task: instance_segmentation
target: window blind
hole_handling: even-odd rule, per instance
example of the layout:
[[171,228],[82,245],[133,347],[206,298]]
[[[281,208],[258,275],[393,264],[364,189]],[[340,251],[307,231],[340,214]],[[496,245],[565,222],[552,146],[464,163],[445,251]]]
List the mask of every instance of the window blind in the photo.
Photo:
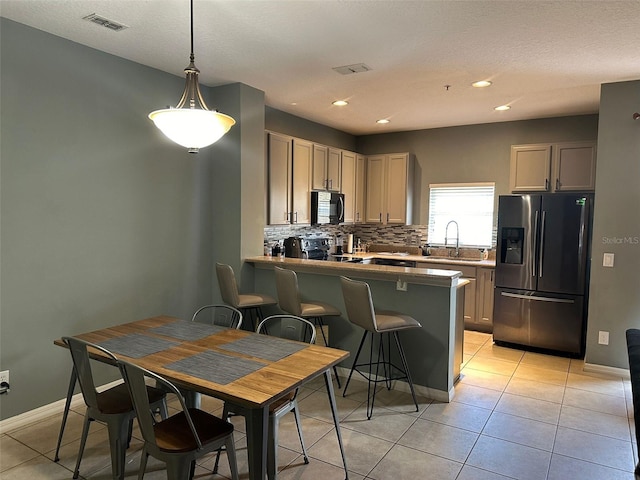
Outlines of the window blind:
[[495,183],[473,183],[471,184],[431,184],[429,199],[428,240],[431,245],[444,245],[446,225],[451,221],[457,222],[459,230],[457,233],[455,223],[450,225],[447,234],[447,245],[456,245],[456,233],[459,237],[459,244],[469,247],[479,247],[490,248],[492,243]]

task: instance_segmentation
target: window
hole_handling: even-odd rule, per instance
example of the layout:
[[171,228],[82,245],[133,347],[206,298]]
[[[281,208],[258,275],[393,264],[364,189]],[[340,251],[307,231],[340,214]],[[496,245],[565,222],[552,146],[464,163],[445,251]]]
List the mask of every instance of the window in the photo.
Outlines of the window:
[[[460,246],[491,248],[493,233],[493,216],[495,183],[474,183],[470,184],[430,184],[428,231],[428,242],[433,245],[455,245],[457,234],[459,235],[459,242]],[[460,231],[456,233],[455,224],[451,224],[447,233],[447,239],[445,243],[445,232],[447,225],[451,221],[457,222]]]

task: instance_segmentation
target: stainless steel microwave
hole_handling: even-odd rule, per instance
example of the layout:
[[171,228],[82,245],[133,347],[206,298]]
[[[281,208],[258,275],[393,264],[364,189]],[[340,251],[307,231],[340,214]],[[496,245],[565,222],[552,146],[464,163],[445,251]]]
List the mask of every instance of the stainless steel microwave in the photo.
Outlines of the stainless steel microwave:
[[344,194],[340,193],[335,193],[324,191],[311,191],[311,225],[330,224],[339,224],[344,222]]

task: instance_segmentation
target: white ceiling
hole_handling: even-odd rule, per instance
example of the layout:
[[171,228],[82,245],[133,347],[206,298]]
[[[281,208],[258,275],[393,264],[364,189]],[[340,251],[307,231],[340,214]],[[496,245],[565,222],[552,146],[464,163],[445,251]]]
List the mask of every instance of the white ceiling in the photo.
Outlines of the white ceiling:
[[[598,112],[600,83],[640,79],[640,1],[510,1],[290,0],[195,0],[195,57],[202,84],[212,86],[240,81],[265,92],[268,106],[357,135],[460,125],[590,113]],[[70,40],[180,76],[189,59],[189,0],[0,0],[0,15]],[[130,27],[118,33],[81,19],[92,12]],[[344,76],[334,72],[331,68],[364,62],[372,71]],[[484,89],[472,88],[472,81],[490,79],[494,85]],[[330,104],[337,99],[347,99],[350,105],[338,108]],[[511,110],[497,113],[493,107],[509,103]],[[389,118],[390,124],[377,126],[376,119]],[[640,110],[640,91],[637,105],[629,105],[632,111]],[[176,104],[181,92],[175,92]]]

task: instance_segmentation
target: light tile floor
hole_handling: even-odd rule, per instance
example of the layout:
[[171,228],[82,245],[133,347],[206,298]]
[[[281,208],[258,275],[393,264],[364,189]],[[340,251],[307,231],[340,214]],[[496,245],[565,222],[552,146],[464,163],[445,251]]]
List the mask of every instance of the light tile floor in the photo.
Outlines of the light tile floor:
[[[353,381],[348,397],[337,396],[337,402],[351,480],[395,480],[409,479],[496,480],[514,479],[531,480],[603,480],[634,479],[634,465],[638,462],[629,380],[583,372],[581,361],[493,346],[490,335],[473,332],[465,332],[465,362],[453,402],[446,404],[421,398],[418,413],[406,393],[382,390],[377,397],[373,418],[366,421],[366,385]],[[300,391],[300,407],[310,463],[303,464],[292,414],[281,420],[278,478],[282,480],[343,479],[344,475],[323,382],[319,379]],[[0,438],[0,478],[10,480],[71,479],[79,442],[83,411],[71,412],[59,463],[52,461],[61,415],[56,415],[37,424],[5,433]],[[111,475],[106,429],[98,424],[92,426],[81,467],[81,478],[108,480]],[[234,417],[239,467],[242,478],[248,478],[244,423],[242,417]],[[198,463],[196,479],[212,480],[230,477],[226,457],[222,457],[219,475],[212,475],[213,456],[208,456]],[[127,478],[136,478],[142,445],[137,428],[127,458]],[[150,460],[145,478],[151,480],[167,478],[162,464]],[[220,415],[222,404],[215,399],[206,399],[202,408]]]

